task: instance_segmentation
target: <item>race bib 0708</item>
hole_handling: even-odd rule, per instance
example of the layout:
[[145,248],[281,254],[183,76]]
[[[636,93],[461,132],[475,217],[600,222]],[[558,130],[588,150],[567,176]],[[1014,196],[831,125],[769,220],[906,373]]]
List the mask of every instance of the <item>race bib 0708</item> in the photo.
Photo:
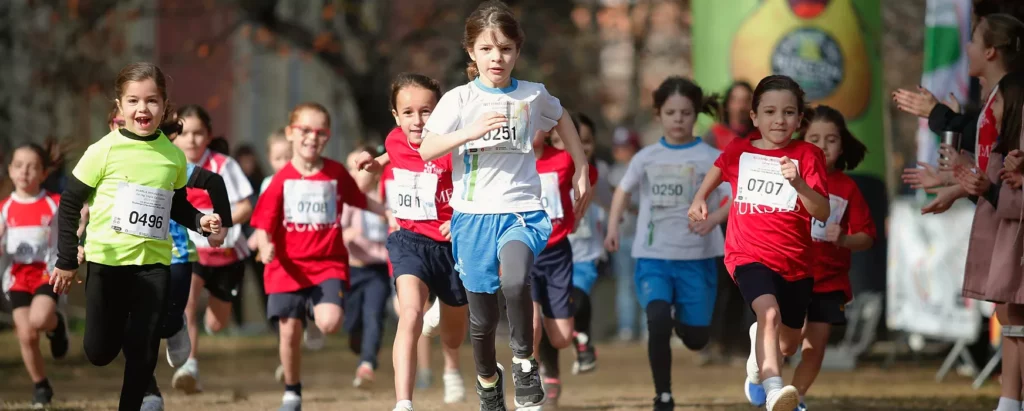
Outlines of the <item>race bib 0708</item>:
[[652,205],[656,207],[675,207],[689,204],[694,196],[698,182],[696,168],[691,164],[651,164],[644,169],[651,189]]
[[386,182],[387,201],[395,218],[420,221],[425,220],[434,220],[438,219],[435,195],[439,179],[436,174],[410,171],[394,168],[394,179]]
[[530,108],[528,102],[506,100],[508,101],[499,101],[483,102],[480,111],[481,115],[485,113],[494,112],[502,114],[507,118],[507,122],[499,128],[490,131],[480,138],[466,143],[466,151],[471,154],[487,153],[492,154],[512,154],[529,153],[532,149],[532,140],[530,135]]
[[[795,189],[783,176],[781,171],[780,158],[752,153],[743,153],[740,157],[736,196],[736,201],[756,205],[772,207],[778,210],[793,211],[796,207],[798,195]],[[798,160],[791,160],[798,167]]]
[[286,180],[284,184],[284,213],[286,222],[298,224],[334,224],[337,220],[337,180],[328,181],[320,180]]
[[812,217],[812,224],[811,229],[812,239],[816,241],[827,241],[826,230],[827,225],[840,224],[845,213],[845,211],[848,205],[848,201],[841,197],[830,194],[829,196],[830,210],[830,215],[827,222],[822,222]]
[[541,201],[541,205],[551,220],[560,219],[564,217],[564,212],[559,191],[559,182],[557,173],[551,172],[549,173],[541,173],[540,176],[542,192]]
[[145,238],[161,240],[167,239],[169,227],[170,211],[173,195],[173,191],[149,187],[123,181],[118,184],[117,195],[111,218],[111,229],[118,232]]
[[50,231],[49,227],[41,226],[30,226],[28,227],[14,227],[8,228],[6,235],[6,242],[5,253],[11,257],[15,263],[27,264],[41,262],[45,262],[46,258],[46,253],[49,246],[49,239]]

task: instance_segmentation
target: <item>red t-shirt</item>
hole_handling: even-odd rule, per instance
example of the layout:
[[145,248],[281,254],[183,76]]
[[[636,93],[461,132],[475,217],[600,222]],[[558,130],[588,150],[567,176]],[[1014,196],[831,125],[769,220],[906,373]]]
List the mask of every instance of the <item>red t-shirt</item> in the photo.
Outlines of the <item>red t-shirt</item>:
[[[542,205],[550,218],[552,226],[552,231],[546,247],[551,247],[567,237],[574,229],[575,221],[573,192],[575,167],[571,155],[566,151],[545,144],[541,157],[536,160],[536,168],[542,183]],[[588,174],[592,188],[596,183],[598,177],[596,167],[590,165]]]
[[[871,217],[869,209],[856,183],[842,171],[834,171],[827,176],[831,213],[827,224],[839,224],[844,235],[853,235],[859,233],[867,233],[873,240],[876,235],[875,225]],[[851,263],[851,250],[825,241],[826,224],[812,219],[812,246],[814,254],[813,272],[815,280],[814,292],[822,293],[842,290],[850,301],[852,294],[849,278],[849,271]]]
[[[729,145],[715,162],[715,166],[721,169],[723,181],[730,184],[734,201],[730,211],[725,247],[725,263],[730,274],[734,274],[736,266],[760,262],[790,282],[811,276],[808,266],[812,258],[811,245],[810,215],[795,192],[779,171],[779,159],[785,155],[797,164],[800,175],[812,190],[828,198],[824,155],[821,149],[807,142],[794,140],[786,147],[773,150],[760,149],[752,145],[753,140],[738,139]],[[782,205],[765,205],[772,201]]]
[[[432,161],[423,161],[416,147],[412,146],[400,128],[395,128],[387,137],[384,145],[391,161],[382,173],[381,196],[387,200],[388,205],[401,228],[420,234],[439,242],[449,242],[441,234],[439,228],[443,223],[451,220],[453,211],[449,204],[453,191],[451,154]],[[433,198],[434,207],[425,204],[428,200],[427,190]],[[422,192],[421,196],[416,196],[417,192]],[[396,174],[401,179],[396,181]]]
[[976,162],[978,169],[982,173],[986,172],[988,163],[992,149],[998,138],[999,131],[995,119],[992,106],[998,87],[992,89],[992,91],[984,106],[981,114],[978,120],[976,132],[976,143],[975,150]]
[[366,209],[367,199],[349,173],[340,163],[324,158],[322,170],[311,176],[303,177],[290,162],[275,175],[258,203],[251,219],[251,225],[268,233],[275,246],[273,261],[265,267],[265,290],[268,294],[289,292],[317,285],[328,279],[340,279],[348,281],[348,252],[344,244],[340,219],[345,204]]
[[49,279],[47,268],[50,261],[55,259],[56,251],[57,223],[56,218],[60,195],[43,190],[35,198],[29,199],[14,198],[14,194],[0,202],[0,216],[6,228],[0,253],[5,260],[10,258],[9,277],[5,279],[3,286],[4,291],[34,293],[37,288],[48,283]]

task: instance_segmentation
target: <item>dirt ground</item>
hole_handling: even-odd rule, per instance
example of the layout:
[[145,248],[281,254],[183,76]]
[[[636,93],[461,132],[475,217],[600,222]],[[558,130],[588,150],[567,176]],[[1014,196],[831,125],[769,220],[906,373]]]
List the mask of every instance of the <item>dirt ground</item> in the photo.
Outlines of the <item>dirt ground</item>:
[[[944,383],[934,383],[935,364],[924,365],[898,365],[890,370],[868,364],[853,372],[823,372],[808,401],[810,408],[816,410],[992,410],[999,392],[994,382],[977,391],[971,389],[970,380],[950,375]],[[162,357],[157,369],[158,381],[164,386],[167,410],[218,410],[231,411],[277,410],[283,389],[274,381],[273,374],[278,363],[275,337],[203,337],[200,365],[205,392],[194,396],[186,396],[169,389],[172,372]],[[644,345],[598,345],[599,367],[594,373],[582,376],[569,376],[572,354],[563,350],[562,367],[565,372],[560,410],[650,410],[654,395]],[[392,410],[394,399],[389,347],[383,347],[376,385],[371,390],[357,390],[350,385],[358,358],[348,350],[343,337],[334,336],[323,351],[304,354],[304,410]],[[93,410],[116,409],[123,361],[119,359],[105,369],[91,366],[82,355],[80,335],[74,342],[69,357],[58,364],[48,359],[47,370],[56,391],[56,410]],[[674,349],[673,385],[678,410],[752,410],[743,397],[740,387],[744,373],[742,367],[714,366],[700,368],[694,365],[694,355],[684,349]],[[0,410],[27,409],[31,385],[22,367],[16,341],[12,333],[4,332],[0,337]],[[439,371],[435,371],[434,387],[416,393],[416,410],[474,410],[476,397],[472,387],[472,359],[468,344],[463,351],[463,374],[467,382],[467,402],[454,405],[443,405]],[[499,341],[499,360],[506,361],[511,357],[506,342]],[[441,365],[440,354],[434,353],[435,368]],[[44,356],[49,349],[44,341]]]

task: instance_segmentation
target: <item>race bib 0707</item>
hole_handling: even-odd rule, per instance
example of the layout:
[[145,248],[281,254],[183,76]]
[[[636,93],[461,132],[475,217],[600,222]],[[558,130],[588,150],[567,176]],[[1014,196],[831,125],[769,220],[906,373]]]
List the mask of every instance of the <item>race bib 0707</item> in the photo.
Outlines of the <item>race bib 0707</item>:
[[698,183],[696,169],[693,164],[650,164],[645,169],[645,173],[650,185],[652,205],[656,207],[675,207],[689,204],[693,199]]
[[49,246],[49,239],[50,231],[49,227],[41,226],[30,226],[26,227],[12,227],[7,229],[5,253],[13,258],[14,262],[22,264],[45,262],[47,250]]
[[530,135],[530,108],[528,102],[506,100],[508,101],[494,101],[481,103],[482,107],[478,111],[481,115],[491,112],[496,112],[502,114],[508,119],[506,123],[500,127],[489,132],[480,138],[466,143],[465,147],[468,153],[473,154],[485,153],[492,154],[518,154],[532,152],[532,140]]
[[560,219],[564,217],[564,212],[559,191],[559,182],[557,173],[551,172],[549,173],[541,173],[540,176],[542,192],[541,201],[541,205],[551,220]]
[[410,171],[394,168],[394,179],[386,182],[387,201],[395,218],[420,221],[425,220],[434,220],[438,219],[435,195],[439,179],[436,174]]
[[844,215],[848,205],[848,201],[841,197],[831,194],[829,195],[830,211],[830,215],[827,222],[822,222],[812,217],[812,224],[811,229],[812,239],[816,241],[827,241],[826,230],[827,225],[840,224]]
[[[783,176],[781,171],[780,158],[752,153],[743,153],[740,157],[736,196],[736,201],[761,206],[772,207],[778,210],[791,211],[795,210],[798,197],[796,190]],[[799,160],[791,160],[796,165],[799,169]]]
[[298,224],[334,224],[337,220],[337,180],[328,181],[320,180],[286,180],[284,184],[284,213],[286,222]]
[[111,218],[111,229],[118,232],[150,239],[165,240],[168,236],[171,203],[174,195],[173,191],[149,187],[123,181],[118,184],[117,195]]

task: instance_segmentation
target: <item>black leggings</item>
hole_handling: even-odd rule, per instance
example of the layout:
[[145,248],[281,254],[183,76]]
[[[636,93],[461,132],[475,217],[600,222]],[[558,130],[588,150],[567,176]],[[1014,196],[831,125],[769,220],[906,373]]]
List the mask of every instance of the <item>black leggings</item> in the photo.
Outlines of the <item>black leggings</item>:
[[[526,359],[533,355],[533,303],[530,290],[529,274],[534,262],[534,253],[525,243],[518,241],[509,241],[499,251],[501,289],[506,301],[506,313],[508,318],[511,336],[510,347],[515,358]],[[470,313],[470,336],[474,351],[477,374],[483,377],[491,377],[497,373],[495,334],[499,321],[499,302],[497,294],[474,293],[467,291]]]
[[159,348],[159,330],[167,310],[167,301],[170,284],[170,271],[168,266],[159,264],[140,266],[110,266],[89,262],[86,284],[86,328],[84,340],[84,351],[90,362],[98,367],[108,365],[123,351],[125,358],[125,368],[119,406],[119,411],[138,411],[156,366]]

